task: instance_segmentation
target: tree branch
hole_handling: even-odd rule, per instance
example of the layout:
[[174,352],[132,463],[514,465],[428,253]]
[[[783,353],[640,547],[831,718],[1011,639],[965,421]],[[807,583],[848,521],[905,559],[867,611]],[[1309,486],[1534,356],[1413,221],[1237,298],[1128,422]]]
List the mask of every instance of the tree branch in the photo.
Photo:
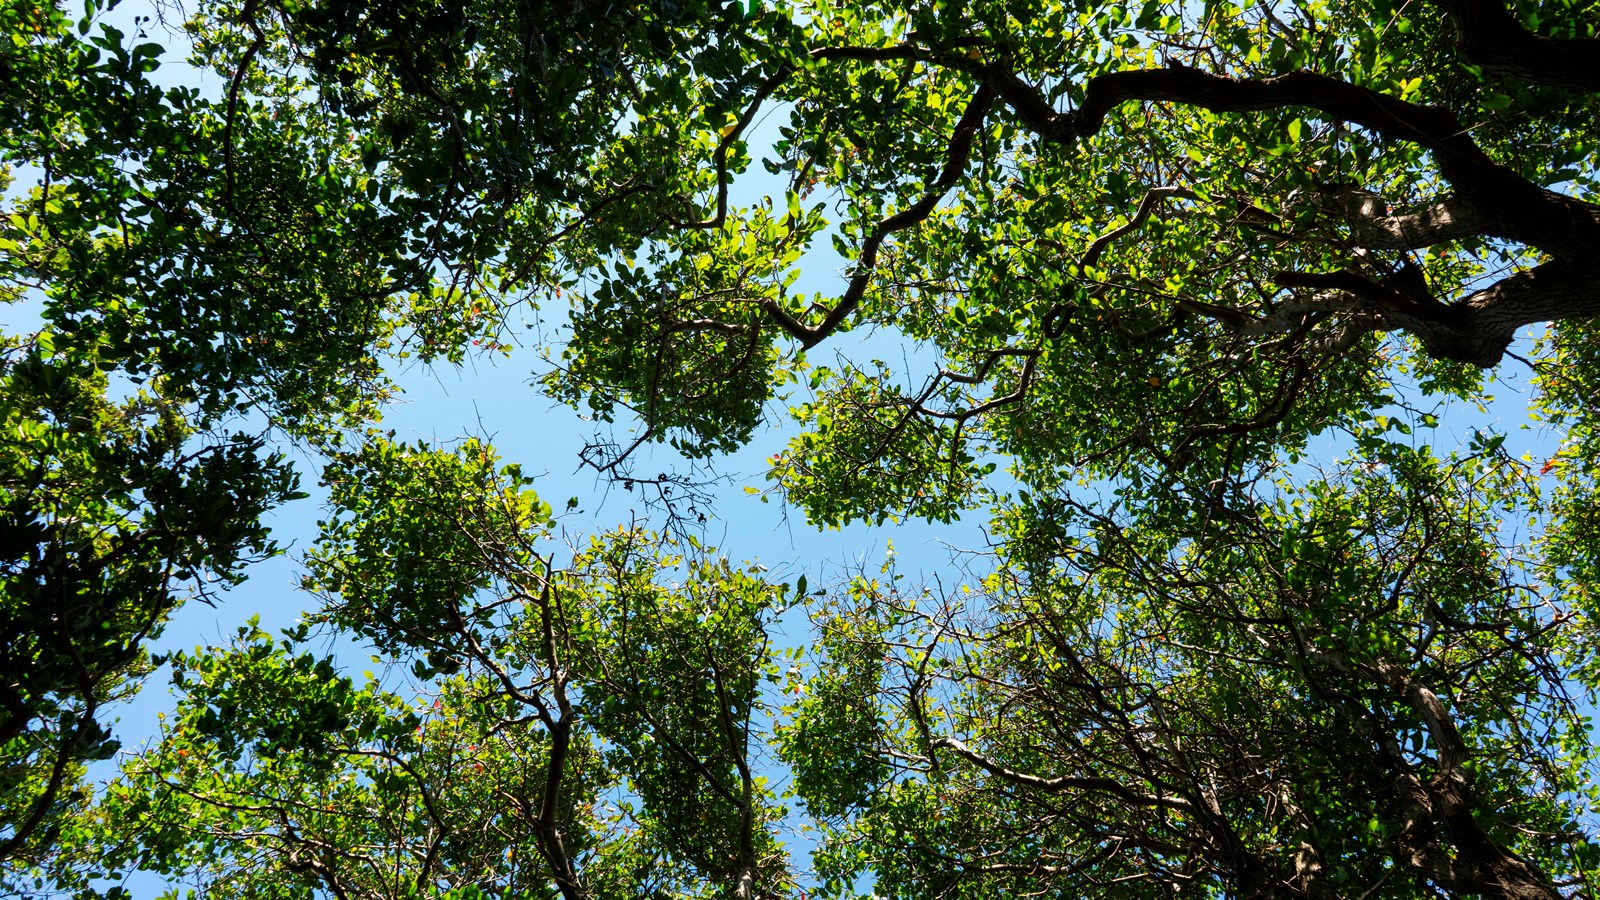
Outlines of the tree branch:
[[[1058,114],[1039,90],[1020,79],[1006,63],[943,57],[926,48],[904,45],[887,48],[822,48],[813,57],[878,62],[899,59],[930,60],[979,78],[984,108],[992,97],[1000,99],[1045,142],[1072,143],[1097,135],[1111,111],[1127,101],[1175,102],[1218,112],[1243,112],[1300,107],[1430,150],[1455,193],[1411,214],[1391,215],[1380,197],[1359,191],[1340,198],[1357,243],[1377,249],[1410,250],[1473,235],[1511,240],[1545,252],[1556,260],[1447,305],[1430,296],[1425,285],[1387,279],[1378,283],[1352,273],[1298,273],[1280,278],[1281,285],[1334,289],[1357,299],[1354,305],[1320,296],[1314,306],[1357,314],[1368,304],[1367,318],[1329,347],[1346,345],[1348,336],[1374,330],[1404,329],[1419,337],[1432,356],[1487,367],[1498,363],[1518,326],[1538,322],[1600,315],[1594,252],[1600,245],[1600,207],[1541,187],[1491,159],[1471,136],[1469,128],[1448,108],[1418,104],[1308,70],[1263,79],[1238,79],[1183,66],[1115,72],[1089,79],[1079,109]],[[926,217],[957,176],[970,151],[971,133],[983,117],[976,96],[953,138],[945,172],[919,204],[881,222],[864,244],[859,268],[845,296],[823,324],[813,329],[769,302],[768,313],[808,348],[823,339],[858,305],[883,238]],[[1283,316],[1258,317],[1191,302],[1180,309],[1213,318],[1242,333],[1278,332],[1298,327]],[[1511,17],[1492,0],[1441,0],[1453,14],[1474,26]],[[1154,197],[1147,196],[1135,220],[1092,244],[1084,258],[1091,265],[1107,243],[1126,233],[1147,215]],[[1047,336],[1065,308],[1059,305],[1045,318]],[[1583,58],[1586,67],[1600,67],[1600,54]],[[1550,42],[1556,50],[1586,42]],[[1303,301],[1285,309],[1310,309]]]
[[1080,790],[1110,794],[1130,804],[1188,811],[1193,810],[1193,805],[1182,798],[1159,796],[1140,793],[1111,778],[1062,776],[1054,778],[1045,778],[1009,769],[973,751],[957,739],[945,737],[932,741],[929,749],[946,749],[976,766],[1015,786],[1053,793]]
[[1149,219],[1159,201],[1171,197],[1190,198],[1194,196],[1192,192],[1180,186],[1163,186],[1149,189],[1142,199],[1134,215],[1128,223],[1096,238],[1083,254],[1078,263],[1080,272],[1097,264],[1099,258],[1106,248],[1119,239],[1139,229]]
[[772,301],[763,301],[763,307],[785,331],[798,340],[804,348],[810,349],[833,333],[857,308],[872,278],[881,244],[893,233],[913,226],[925,220],[961,177],[966,167],[977,131],[988,113],[996,95],[992,88],[985,85],[978,88],[952,133],[943,170],[920,200],[905,209],[880,221],[863,243],[856,269],[844,294],[836,305],[816,327],[807,327]]
[[1462,52],[1470,61],[1497,75],[1526,82],[1564,87],[1587,92],[1600,92],[1600,39],[1561,39],[1538,36],[1527,31],[1501,0],[1438,0],[1455,26]]
[[[1384,137],[1415,144],[1433,152],[1444,178],[1456,188],[1456,201],[1477,210],[1483,227],[1476,233],[1518,241],[1559,257],[1587,258],[1600,243],[1600,207],[1542,188],[1492,160],[1471,138],[1469,129],[1447,108],[1416,104],[1314,72],[1301,71],[1263,79],[1237,79],[1182,66],[1160,69],[1130,70],[1098,76],[1087,82],[1083,104],[1076,110],[1041,118],[1036,107],[1044,101],[1034,93],[1023,108],[1012,103],[1020,118],[1046,142],[1074,143],[1097,134],[1111,110],[1129,101],[1161,101],[1179,103],[1218,112],[1242,112],[1299,107],[1314,109],[1331,118],[1364,127]],[[985,77],[1014,91],[1020,82],[1010,72],[991,65]]]
[[1348,222],[1358,246],[1375,249],[1408,251],[1427,247],[1447,241],[1484,234],[1489,226],[1484,217],[1474,208],[1455,197],[1446,197],[1411,214],[1391,215],[1386,201],[1377,194],[1364,191],[1350,191],[1339,194],[1336,199]]
[[1418,338],[1432,357],[1489,368],[1500,361],[1519,328],[1534,323],[1600,316],[1600,266],[1555,260],[1508,277],[1448,305],[1419,297],[1417,291],[1395,288],[1396,279],[1376,283],[1354,272],[1324,273],[1278,273],[1280,285],[1342,292],[1364,301],[1375,320],[1365,324],[1362,331],[1405,330]]
[[753,121],[761,106],[794,70],[788,66],[782,66],[761,84],[733,128],[722,135],[714,154],[714,161],[717,179],[716,212],[712,217],[698,222],[679,223],[679,227],[695,229],[711,229],[720,228],[726,220],[728,204],[728,192],[729,180],[727,170],[728,151],[735,142],[741,139],[744,132]]
[[558,650],[554,620],[558,603],[553,596],[553,560],[544,560],[545,569],[538,602],[546,668],[550,674],[551,688],[560,716],[551,723],[541,706],[541,716],[545,718],[552,744],[540,797],[538,819],[539,847],[552,869],[552,877],[565,900],[580,900],[589,896],[565,843],[558,819],[562,782],[565,778],[567,758],[570,750],[572,726],[575,718],[566,689],[569,678]]

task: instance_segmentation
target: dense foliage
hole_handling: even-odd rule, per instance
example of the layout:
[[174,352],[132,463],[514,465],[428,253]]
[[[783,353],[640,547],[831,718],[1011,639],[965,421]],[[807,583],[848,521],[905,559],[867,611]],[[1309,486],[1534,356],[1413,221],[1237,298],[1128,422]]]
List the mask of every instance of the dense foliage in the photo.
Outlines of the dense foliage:
[[[0,886],[15,893],[115,894],[127,873],[155,873],[206,897],[1069,897],[1591,897],[1600,873],[1600,787],[1589,720],[1596,684],[1600,355],[1600,6],[1589,0],[1332,0],[837,2],[501,0],[205,0],[176,35],[101,7],[0,0],[0,153],[10,185],[0,229],[0,291],[40,316],[0,343]],[[402,444],[376,428],[401,360],[446,364],[533,344],[538,390],[618,429],[595,437],[581,461],[659,502],[661,517],[564,544],[534,481],[485,442]],[[987,516],[993,541],[978,561],[920,584],[891,566],[814,587],[729,562],[696,538],[710,510],[685,474],[636,472],[640,447],[662,443],[699,468],[774,431],[790,429],[766,476],[770,491],[820,527]],[[299,493],[287,446],[318,455],[331,508],[304,563],[308,621],[279,636],[245,624],[232,644],[152,659],[147,646],[186,598],[214,601],[274,547],[262,516]],[[119,777],[96,788],[88,768],[118,754],[103,708],[168,663],[178,699],[158,745],[121,756]],[[1537,410],[1559,441],[1547,459],[1514,459],[1474,407],[1499,368],[1532,373]],[[908,362],[819,357],[856,329]],[[170,78],[155,34],[214,76],[202,89]],[[387,669],[357,676],[318,641],[356,642]]]

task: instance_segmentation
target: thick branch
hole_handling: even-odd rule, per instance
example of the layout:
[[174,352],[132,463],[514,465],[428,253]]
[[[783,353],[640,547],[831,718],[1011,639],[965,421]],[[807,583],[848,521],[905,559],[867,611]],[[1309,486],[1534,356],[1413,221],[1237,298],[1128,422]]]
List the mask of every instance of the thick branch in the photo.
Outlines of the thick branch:
[[[1295,107],[1314,109],[1331,118],[1365,127],[1387,138],[1415,144],[1432,151],[1443,175],[1456,189],[1456,202],[1476,210],[1482,221],[1481,234],[1518,241],[1563,258],[1588,258],[1600,244],[1600,207],[1542,188],[1489,158],[1473,140],[1468,129],[1449,109],[1420,105],[1307,70],[1265,79],[1235,79],[1181,66],[1160,69],[1122,71],[1095,77],[1087,83],[1083,104],[1075,111],[1039,118],[1037,95],[1024,108],[1012,103],[1020,118],[1045,140],[1070,143],[1097,134],[1111,110],[1129,101],[1166,101],[1199,107],[1215,112],[1244,112]],[[1015,89],[1016,76],[993,67],[987,78]]]
[[1377,320],[1363,330],[1405,330],[1420,339],[1428,353],[1435,358],[1463,362],[1485,368],[1498,364],[1520,327],[1541,322],[1600,317],[1600,267],[1556,260],[1510,276],[1449,305],[1419,299],[1416,292],[1398,290],[1391,284],[1373,282],[1355,273],[1279,273],[1278,280],[1281,285],[1340,291],[1366,302]]
[[1484,234],[1492,229],[1476,209],[1455,197],[1447,197],[1410,214],[1391,215],[1386,201],[1378,195],[1364,191],[1352,191],[1339,195],[1338,200],[1351,227],[1352,234],[1358,246],[1373,249],[1409,251],[1428,247],[1447,241]]
[[[1413,319],[1441,325],[1459,324],[1462,317],[1461,311],[1441,303],[1427,292],[1426,285],[1407,284],[1405,279],[1391,278],[1377,283],[1356,272],[1347,271],[1320,273],[1283,271],[1276,274],[1275,279],[1279,285],[1287,287],[1303,287],[1344,292],[1373,305],[1387,315],[1395,316],[1397,322]],[[1413,268],[1403,271],[1418,272]],[[1420,282],[1420,272],[1415,279]],[[1412,289],[1402,289],[1402,284]]]
[[1495,74],[1527,82],[1551,85],[1591,92],[1600,92],[1600,39],[1553,39],[1529,33],[1507,8],[1503,0],[1439,0],[1439,4],[1454,22],[1462,51],[1470,61]]
[[235,185],[235,131],[240,93],[244,79],[256,57],[266,47],[267,37],[255,18],[256,0],[249,0],[242,11],[242,17],[254,34],[254,38],[236,68],[229,85],[227,115],[224,125],[223,148],[225,183],[222,201],[237,218],[238,214],[234,207]]
[[1235,79],[1184,66],[1116,72],[1096,77],[1087,82],[1084,102],[1078,110],[1058,116],[1058,133],[1046,137],[1076,139],[1097,134],[1109,112],[1127,101],[1167,101],[1200,107],[1215,112],[1244,112],[1299,107],[1317,109],[1331,117],[1366,128],[1390,138],[1417,144],[1438,153],[1442,164],[1447,159],[1473,166],[1493,166],[1492,160],[1473,141],[1466,127],[1446,108],[1416,104],[1314,72],[1304,70],[1265,79]]
[[[1467,357],[1463,360],[1487,367],[1490,353],[1497,362],[1518,329],[1525,325],[1571,319],[1600,317],[1600,266],[1553,261],[1505,278],[1451,306],[1465,308],[1467,326],[1463,331],[1474,342],[1461,348]],[[1431,337],[1423,332],[1420,336],[1427,345]],[[1453,335],[1441,335],[1434,340],[1453,339]],[[1440,355],[1431,344],[1429,352]]]
[[[1412,815],[1438,820],[1456,848],[1448,869],[1458,883],[1440,882],[1451,889],[1506,900],[1557,900],[1559,896],[1544,872],[1495,839],[1478,820],[1474,810],[1483,804],[1473,785],[1471,773],[1463,767],[1472,755],[1444,701],[1402,666],[1382,663],[1366,669],[1377,681],[1401,693],[1424,722],[1436,754],[1438,772],[1425,783],[1407,771],[1395,771],[1395,783],[1400,795],[1416,807]],[[1402,842],[1413,829],[1408,827],[1401,835]],[[1418,830],[1427,831],[1425,823],[1417,822]],[[1415,853],[1420,858],[1431,854]]]

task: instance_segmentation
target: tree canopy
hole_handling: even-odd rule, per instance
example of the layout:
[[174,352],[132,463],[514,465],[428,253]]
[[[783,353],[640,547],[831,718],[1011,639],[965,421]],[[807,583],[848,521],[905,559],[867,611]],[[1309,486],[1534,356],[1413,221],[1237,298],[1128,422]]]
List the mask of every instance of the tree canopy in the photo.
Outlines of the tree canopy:
[[[1,291],[40,316],[0,342],[0,885],[12,893],[117,896],[128,873],[151,872],[200,897],[895,897],[1543,898],[1593,896],[1600,873],[1600,778],[1594,748],[1600,465],[1600,5],[1590,0],[827,1],[203,0],[177,28],[41,0],[0,0]],[[535,390],[606,425],[580,463],[652,500],[656,517],[572,538],[529,477],[485,440],[410,444],[379,428],[397,366],[498,358],[531,368]],[[735,449],[775,441],[763,491],[820,527],[980,517],[990,542],[949,572],[859,571],[814,585],[721,557],[697,527],[717,515],[694,480]],[[307,620],[276,636],[249,621],[229,645],[153,657],[149,646],[181,602],[218,602],[276,547],[262,517],[303,494],[288,448],[315,457],[330,506],[303,564]],[[157,744],[121,754],[103,710],[164,666],[177,698]],[[1517,459],[1478,409],[1506,373],[1528,380],[1550,453]],[[677,451],[682,470],[646,475],[636,463],[650,444]],[[384,671],[356,675],[327,636],[370,652]],[[211,78],[169,78],[171,48]],[[90,766],[115,757],[119,775],[97,785]]]

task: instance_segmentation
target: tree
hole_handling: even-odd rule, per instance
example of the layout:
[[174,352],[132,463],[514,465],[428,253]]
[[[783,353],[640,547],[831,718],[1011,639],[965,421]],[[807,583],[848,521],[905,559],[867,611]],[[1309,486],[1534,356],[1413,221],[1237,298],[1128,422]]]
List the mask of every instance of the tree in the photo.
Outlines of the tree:
[[132,764],[106,801],[110,816],[135,828],[163,870],[198,870],[210,891],[255,897],[317,889],[339,897],[400,897],[428,891],[479,888],[531,897],[668,896],[711,889],[722,897],[774,896],[790,879],[775,839],[776,797],[757,771],[759,687],[776,672],[765,628],[787,590],[722,562],[686,560],[645,532],[624,529],[595,538],[561,571],[547,557],[549,513],[514,465],[500,466],[488,447],[469,443],[456,453],[380,442],[335,462],[335,498],[343,509],[312,553],[308,588],[331,593],[325,619],[371,640],[396,670],[405,665],[432,690],[432,700],[353,681],[305,649],[306,625],[279,644],[258,628],[242,628],[233,648],[177,660],[177,678],[187,695],[160,749]]
[[[260,517],[297,493],[297,473],[268,444],[262,421],[316,443],[371,417],[384,393],[377,355],[399,322],[391,294],[432,290],[417,261],[400,257],[396,216],[364,214],[351,165],[325,153],[330,137],[299,114],[234,136],[229,115],[268,115],[254,102],[208,102],[190,88],[161,89],[151,78],[162,48],[94,21],[103,8],[91,3],[76,23],[60,7],[21,0],[0,7],[8,45],[0,53],[0,156],[8,189],[14,164],[34,174],[7,198],[8,214],[0,224],[0,290],[7,302],[43,306],[36,328],[0,338],[0,417],[6,438],[0,454],[0,664],[0,860],[24,873],[50,855],[55,836],[89,795],[81,781],[85,762],[108,758],[118,747],[102,720],[107,702],[131,694],[149,667],[146,644],[188,596],[214,601],[218,590],[242,579],[248,561],[276,552]],[[343,212],[331,231],[349,244],[319,245],[317,221],[331,207]]]
[[5,604],[0,615],[0,658],[7,674],[0,690],[0,776],[5,787],[0,858],[30,858],[32,849],[48,848],[60,815],[86,799],[78,787],[84,761],[108,758],[119,746],[100,721],[103,708],[148,669],[143,648],[187,592],[208,596],[207,582],[236,582],[247,559],[272,548],[258,517],[293,491],[293,476],[277,457],[261,454],[261,442],[244,435],[199,442],[167,397],[144,391],[120,404],[107,400],[105,375],[89,360],[51,353],[46,332],[28,346],[7,347],[0,418],[8,436],[4,453]]
[[[62,853],[189,874],[216,893],[324,892],[341,897],[480,890],[547,895],[782,895],[799,877],[779,853],[777,791],[762,781],[757,730],[768,728],[803,806],[824,830],[813,889],[897,896],[1574,896],[1592,893],[1595,782],[1584,710],[1592,701],[1596,354],[1598,6],[1472,2],[796,4],[371,3],[250,1],[204,5],[193,27],[196,53],[227,85],[219,99],[150,88],[144,51],[102,32],[106,65],[49,9],[50,39],[6,51],[5,71],[76,72],[62,84],[116,86],[117,114],[96,93],[42,92],[7,124],[12,158],[45,161],[42,186],[20,204],[17,283],[43,272],[49,343],[165,386],[201,428],[244,402],[326,452],[338,508],[308,564],[325,626],[363,639],[416,680],[403,691],[339,676],[291,633],[282,644],[246,627],[235,647],[178,661],[186,698],[162,745],[134,763]],[[861,576],[817,597],[629,528],[560,554],[549,546],[547,511],[485,445],[403,448],[362,429],[382,401],[382,357],[461,358],[471,344],[504,345],[515,317],[559,299],[571,321],[538,378],[545,393],[638,433],[594,442],[584,461],[628,485],[672,486],[630,468],[639,446],[659,441],[701,461],[751,442],[772,403],[789,404],[799,430],[768,473],[774,489],[821,526],[988,511],[997,545],[962,593]],[[1508,457],[1492,432],[1436,452],[1443,399],[1481,400],[1486,370],[1531,366],[1543,416],[1565,430],[1543,472]],[[863,359],[818,365],[817,350],[850,329],[878,329],[917,348],[928,377]],[[807,664],[780,674],[765,629],[790,604],[808,607],[820,630]],[[794,287],[830,242],[846,269],[836,291],[802,295]],[[741,206],[754,151],[786,190]],[[139,838],[105,854],[92,825]],[[1520,327],[1551,324],[1532,349],[1514,343]],[[772,117],[782,122],[769,152],[752,137]]]
[[[585,289],[571,339],[545,389],[604,418],[631,409],[646,425],[638,441],[668,441],[694,456],[745,442],[776,386],[804,374],[821,392],[801,418],[832,426],[799,439],[772,477],[818,521],[834,523],[890,511],[949,516],[976,496],[987,453],[1109,472],[1125,455],[1163,469],[1236,467],[1382,404],[1387,376],[1404,364],[1429,385],[1471,390],[1472,368],[1497,364],[1520,325],[1588,320],[1592,223],[1586,7],[1541,15],[1542,35],[1500,23],[1509,13],[1475,4],[1417,9],[1358,4],[1262,9],[1042,5],[792,10],[678,3],[606,15],[595,9],[390,6],[218,6],[217,62],[238,82],[265,74],[270,53],[300,61],[359,140],[375,181],[393,186],[384,205],[427,217],[437,258],[489,318],[520,294]],[[924,385],[903,387],[873,367],[805,368],[797,353],[855,327],[887,327],[938,352],[943,365]],[[734,207],[729,185],[750,162],[747,130],[765,115],[788,116],[766,166],[791,178],[787,208]],[[797,264],[826,231],[851,270],[835,296],[791,294]],[[1559,328],[1551,348],[1565,357],[1589,352],[1577,329]],[[597,448],[590,462],[609,472],[625,466],[628,447]],[[1519,66],[1501,43],[1554,48]],[[1124,377],[1108,384],[1097,364],[1115,354]],[[1379,40],[1368,21],[1393,22]]]
[[[1459,895],[1550,897],[1587,892],[1596,847],[1573,802],[1593,789],[1580,764],[1591,751],[1571,649],[1552,639],[1565,618],[1526,560],[1487,538],[1507,514],[1503,480],[1527,477],[1515,463],[1491,454],[1441,461],[1398,449],[1380,470],[1285,489],[1276,500],[1211,520],[1208,534],[1141,533],[1093,510],[1068,508],[1046,519],[1015,518],[1018,553],[986,580],[982,628],[969,624],[975,609],[913,602],[880,585],[867,586],[828,626],[873,648],[849,658],[876,660],[887,700],[871,711],[884,757],[900,761],[835,837],[834,877],[872,870],[882,896],[991,896],[1039,889],[1070,896],[1206,896],[1302,897]],[[820,701],[802,713],[812,729],[829,729],[836,712]],[[1093,536],[1078,538],[1063,522],[1081,522]],[[827,781],[810,785],[825,799]]]

